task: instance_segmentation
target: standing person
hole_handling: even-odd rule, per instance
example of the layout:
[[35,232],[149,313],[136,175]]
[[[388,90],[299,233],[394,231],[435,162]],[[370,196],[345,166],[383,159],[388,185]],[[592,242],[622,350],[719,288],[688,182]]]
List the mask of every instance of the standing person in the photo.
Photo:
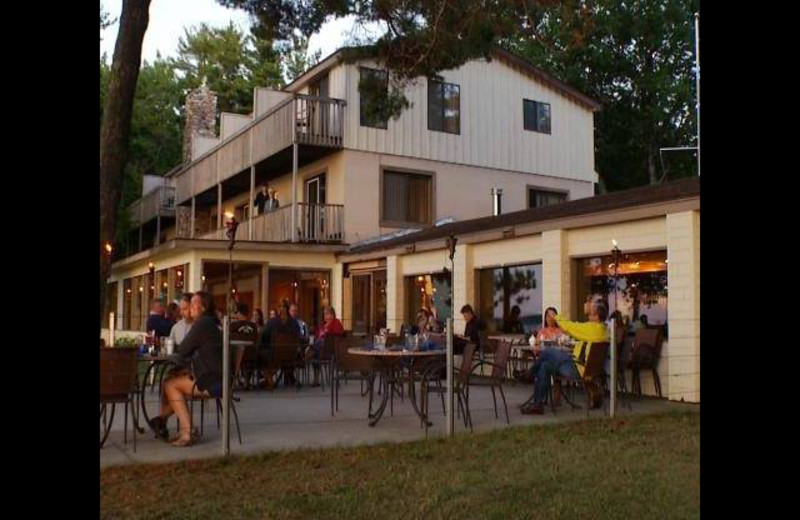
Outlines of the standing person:
[[184,293],[181,298],[179,306],[179,313],[182,318],[173,325],[169,336],[175,343],[176,347],[180,345],[183,340],[190,329],[194,319],[191,314],[190,309],[193,293]]
[[[336,313],[334,308],[326,305],[323,309],[323,314],[324,322],[318,329],[315,341],[306,351],[305,358],[307,362],[313,360],[319,360],[322,348],[324,344],[325,340],[328,336],[343,336],[345,332],[341,321],[336,318]],[[315,365],[313,386],[319,386],[319,367]]]
[[279,202],[277,198],[277,191],[273,188],[269,188],[268,193],[268,197],[269,197],[264,206],[264,211],[269,212],[275,210],[279,208]]
[[[300,333],[297,322],[290,315],[288,301],[283,300],[278,315],[267,322],[260,335],[259,342],[259,358],[262,366],[267,365],[272,359],[274,352],[274,333],[291,333],[299,337]],[[265,371],[265,385],[270,389],[274,383],[272,378],[274,374],[270,372]],[[284,378],[284,383],[288,385],[295,384],[294,373],[287,373]]]
[[171,441],[173,446],[181,447],[190,446],[194,441],[190,432],[191,420],[185,399],[190,395],[220,397],[222,392],[222,335],[216,318],[214,301],[212,295],[206,292],[200,291],[193,295],[190,306],[190,312],[194,322],[172,358],[178,365],[187,366],[190,359],[194,370],[194,374],[181,373],[169,376],[162,382],[161,407],[159,415],[150,420],[149,424],[159,438],[166,441],[168,437],[167,420],[173,413],[177,415],[180,422],[179,435]]
[[181,318],[179,307],[179,304],[175,302],[170,302],[167,307],[166,312],[166,317],[173,325],[178,322]]
[[307,324],[300,318],[298,305],[295,303],[291,303],[289,311],[292,318],[297,322],[300,333],[300,338],[302,343],[305,344],[309,341],[310,335],[310,331]]
[[[588,298],[584,305],[584,311],[589,317],[589,322],[575,322],[567,320],[557,315],[555,320],[560,328],[577,341],[572,353],[554,348],[546,348],[534,347],[534,351],[539,357],[532,367],[532,373],[535,377],[533,403],[521,409],[523,414],[544,414],[543,406],[550,389],[550,380],[552,375],[559,374],[567,378],[576,379],[581,377],[585,368],[585,361],[588,357],[593,342],[608,341],[608,330],[605,323],[608,315],[608,309],[603,301]],[[594,384],[589,387],[593,409],[599,407],[602,403],[602,394]]]
[[261,188],[261,189],[254,199],[254,205],[257,209],[257,214],[260,215],[264,213],[265,204],[269,199],[268,187],[268,183],[264,183]]
[[155,331],[155,335],[158,337],[169,336],[173,324],[165,317],[165,312],[163,304],[160,299],[154,299],[151,303],[150,313],[149,314],[146,325],[146,332],[150,332]]

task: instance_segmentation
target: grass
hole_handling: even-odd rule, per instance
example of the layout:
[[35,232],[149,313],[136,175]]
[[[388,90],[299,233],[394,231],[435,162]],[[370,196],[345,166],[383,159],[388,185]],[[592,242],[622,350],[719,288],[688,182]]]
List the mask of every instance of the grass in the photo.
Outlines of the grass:
[[483,434],[462,434],[450,443],[442,439],[361,447],[306,450],[166,464],[112,467],[100,471],[101,518],[340,518],[377,520],[387,518],[477,518],[498,519],[521,518],[699,518],[699,483],[700,412],[673,412],[611,420],[602,419],[555,425],[515,427]]

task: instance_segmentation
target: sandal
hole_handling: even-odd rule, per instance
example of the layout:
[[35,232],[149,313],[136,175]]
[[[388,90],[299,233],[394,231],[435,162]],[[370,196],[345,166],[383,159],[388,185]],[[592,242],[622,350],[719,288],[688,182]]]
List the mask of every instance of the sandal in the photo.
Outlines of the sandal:
[[172,446],[179,447],[188,447],[193,445],[194,443],[194,439],[190,436],[188,439],[180,437],[171,443]]

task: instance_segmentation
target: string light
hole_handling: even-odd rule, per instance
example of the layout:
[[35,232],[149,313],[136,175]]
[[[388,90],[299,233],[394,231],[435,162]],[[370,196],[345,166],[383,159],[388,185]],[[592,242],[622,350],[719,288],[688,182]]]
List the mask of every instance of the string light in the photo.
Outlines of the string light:
[[181,277],[182,275],[182,271],[178,270],[176,274],[177,274],[178,277]]
[[108,242],[105,243],[105,248],[108,254],[111,254],[113,250],[113,249],[112,245]]
[[143,292],[143,287],[140,286],[139,288],[139,292]]

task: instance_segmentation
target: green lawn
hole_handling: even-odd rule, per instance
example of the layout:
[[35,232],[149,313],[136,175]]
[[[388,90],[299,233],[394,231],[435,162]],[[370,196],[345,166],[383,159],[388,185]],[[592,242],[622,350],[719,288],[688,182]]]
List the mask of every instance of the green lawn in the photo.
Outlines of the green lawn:
[[100,504],[102,518],[339,518],[380,520],[384,518],[699,518],[700,412],[675,412],[613,420],[603,419],[556,425],[515,427],[484,434],[461,434],[454,441],[434,440],[364,447],[308,450],[157,465],[122,466],[101,470]]

